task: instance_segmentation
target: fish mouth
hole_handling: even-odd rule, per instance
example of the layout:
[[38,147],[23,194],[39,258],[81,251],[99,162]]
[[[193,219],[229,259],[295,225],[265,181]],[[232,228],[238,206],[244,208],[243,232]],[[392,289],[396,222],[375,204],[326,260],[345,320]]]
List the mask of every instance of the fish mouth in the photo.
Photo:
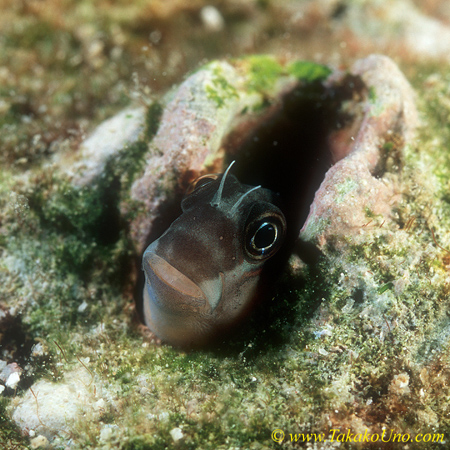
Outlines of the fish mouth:
[[181,272],[163,258],[152,252],[148,252],[145,256],[144,272],[145,270],[147,277],[150,280],[155,276],[165,285],[176,291],[184,296],[199,300],[207,300],[207,297],[201,288],[188,277]]
[[[172,308],[177,306],[171,301],[175,297],[187,305],[200,307],[208,303],[211,312],[215,310],[224,294],[225,276],[221,271],[216,278],[201,280],[198,284],[189,277],[176,268],[165,259],[152,251],[144,254],[144,270],[146,274],[147,283],[149,283],[155,294],[155,300],[160,303],[168,304],[172,304]],[[182,308],[182,304],[178,304],[178,308]]]

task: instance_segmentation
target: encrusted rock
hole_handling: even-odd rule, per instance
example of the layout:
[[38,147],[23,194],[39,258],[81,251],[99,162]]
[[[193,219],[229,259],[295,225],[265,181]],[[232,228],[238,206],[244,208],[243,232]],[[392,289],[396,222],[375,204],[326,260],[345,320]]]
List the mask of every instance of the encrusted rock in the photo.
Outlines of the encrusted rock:
[[[84,205],[89,213],[101,211],[112,180],[121,179],[121,163],[128,170],[125,182],[116,184],[115,208],[121,202],[122,222],[127,219],[136,254],[142,251],[165,207],[179,198],[190,180],[203,172],[222,170],[226,158],[245,158],[245,143],[255,138],[254,130],[271,126],[290,97],[301,103],[312,92],[306,111],[310,106],[331,117],[326,127],[311,131],[320,135],[333,166],[324,171],[307,219],[300,233],[301,238],[323,248],[327,245],[339,246],[348,239],[358,242],[361,228],[372,218],[389,221],[397,193],[397,179],[402,167],[402,150],[411,140],[417,121],[413,92],[405,78],[389,58],[373,55],[355,63],[348,71],[332,71],[326,67],[304,62],[283,64],[267,56],[228,62],[214,62],[195,73],[161,100],[163,112],[155,135],[148,133],[148,111],[141,109],[125,111],[101,126],[81,147],[77,162],[69,169],[61,169],[63,181],[73,181],[75,192],[85,195],[91,182],[95,189],[87,193],[96,197],[79,197],[69,190],[67,195],[75,201],[64,206],[62,216],[74,221],[74,229],[96,229],[102,220],[85,225],[72,217],[72,211]],[[44,380],[37,381],[13,406],[12,418],[20,428],[54,441],[58,435],[70,435],[83,414],[88,421],[97,420],[105,407],[105,401],[98,397],[100,386],[94,386],[97,380],[84,368],[65,373],[63,381],[55,383]],[[376,313],[359,314],[374,328],[379,324],[389,329],[384,310],[389,295],[375,283],[366,290],[384,293]],[[349,401],[354,397],[344,376],[323,392],[327,395],[347,395]],[[333,358],[342,349],[320,342],[314,353],[324,360]],[[309,152],[314,156],[317,149],[300,141],[296,147],[286,146],[283,155]],[[40,284],[28,297],[48,306],[47,285]],[[84,296],[70,307],[79,315],[85,314],[90,301]],[[339,314],[347,315],[360,308],[350,296]],[[366,266],[361,266],[351,274],[355,286],[362,285],[361,271],[368,273]],[[100,437],[103,442],[113,441],[117,429],[104,428]],[[172,429],[172,441],[182,440],[188,431],[180,426]],[[405,380],[396,377],[390,391],[406,392]],[[319,331],[317,339],[334,339],[340,329],[336,325],[332,333]],[[127,160],[127,150],[138,144],[138,162]],[[268,149],[279,160],[278,142],[269,142]],[[306,126],[293,115],[292,128]],[[48,216],[54,220],[61,218],[59,208]],[[309,168],[298,167],[299,173],[306,176]],[[129,128],[115,133],[129,119]],[[317,316],[323,330],[322,318],[319,311]],[[18,381],[16,376],[10,382],[11,387]],[[140,395],[149,395],[147,391],[139,389]],[[303,194],[292,189],[296,197]],[[257,141],[256,150],[264,143]],[[40,261],[33,259],[34,268]],[[325,318],[328,310],[323,306]],[[352,349],[350,355],[358,355]]]
[[[389,218],[393,206],[398,198],[395,183],[383,174],[388,171],[386,165],[389,157],[395,160],[395,171],[400,172],[402,147],[411,141],[418,119],[414,101],[414,94],[407,80],[392,60],[385,56],[373,55],[355,63],[349,72],[362,78],[369,91],[369,96],[365,102],[362,122],[355,134],[347,141],[346,156],[334,164],[328,171],[316,195],[306,222],[302,228],[301,237],[322,246],[332,237],[339,238],[356,237],[371,217],[381,216],[380,222]],[[333,84],[340,77],[338,73],[336,79],[330,78],[327,83]]]
[[[303,71],[302,76],[308,81],[323,80],[324,95],[346,90],[354,90],[354,97],[337,104],[335,114],[349,114],[346,124],[328,128],[328,151],[334,164],[324,176],[301,232],[301,238],[322,246],[332,237],[357,236],[362,226],[375,216],[388,220],[396,199],[396,186],[390,174],[401,170],[402,148],[410,142],[418,120],[414,102],[414,94],[408,82],[393,61],[384,56],[372,55],[356,62],[348,71],[334,71],[325,79],[330,72],[318,65],[303,63],[282,64],[269,57],[227,62],[214,62],[195,73],[162,100],[163,112],[156,134],[150,141],[144,157],[144,170],[132,185],[129,198],[122,202],[122,214],[132,218],[130,230],[137,252],[141,254],[147,243],[155,222],[170,201],[181,196],[189,181],[203,172],[222,171],[225,154],[224,144],[232,134],[234,142],[243,142],[252,131],[266,122],[269,126],[281,104],[299,83],[298,66]],[[103,124],[83,143],[77,161],[65,171],[70,174],[76,186],[86,186],[103,176],[109,162],[120,152],[126,154],[127,145],[145,141],[144,133],[146,116],[145,108],[126,109]],[[239,160],[240,149],[238,144],[231,148],[228,144],[226,150]],[[300,148],[291,152],[313,152],[316,150]]]
[[109,160],[128,145],[132,144],[140,139],[145,129],[145,125],[146,111],[144,107],[137,107],[133,108],[127,108],[101,124],[86,140],[82,142],[77,162],[67,167],[67,173],[72,176],[75,184],[79,186],[87,186],[104,173],[105,167]]
[[43,436],[51,441],[55,436],[69,434],[75,421],[79,420],[81,413],[87,416],[90,421],[98,418],[102,411],[96,396],[96,387],[91,376],[84,367],[71,372],[67,372],[62,382],[52,382],[45,380],[41,380],[34,384],[23,397],[19,399],[12,416],[14,421],[23,429],[32,430],[36,434]]

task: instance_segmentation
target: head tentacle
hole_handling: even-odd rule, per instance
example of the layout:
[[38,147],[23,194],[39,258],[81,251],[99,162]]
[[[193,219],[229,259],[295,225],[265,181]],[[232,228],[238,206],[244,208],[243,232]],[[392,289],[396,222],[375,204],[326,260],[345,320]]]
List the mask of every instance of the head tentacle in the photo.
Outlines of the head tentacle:
[[233,215],[237,210],[239,206],[247,195],[256,190],[262,187],[261,186],[261,185],[254,187],[246,192],[239,198],[230,211],[229,215]]
[[227,175],[229,171],[235,162],[236,161],[232,161],[228,167],[223,175],[219,186],[210,204],[214,207],[218,207],[220,204],[225,183]]

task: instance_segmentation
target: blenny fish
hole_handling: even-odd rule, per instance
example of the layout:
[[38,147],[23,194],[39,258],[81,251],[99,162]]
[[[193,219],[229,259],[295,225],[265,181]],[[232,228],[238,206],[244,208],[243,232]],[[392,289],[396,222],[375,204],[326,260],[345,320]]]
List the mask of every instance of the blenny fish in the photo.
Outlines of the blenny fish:
[[192,347],[206,344],[243,319],[264,291],[261,279],[266,262],[281,249],[286,233],[286,219],[276,203],[276,195],[268,189],[241,184],[234,175],[229,173],[234,161],[223,174],[204,175],[192,183],[181,203],[182,213],[170,226],[164,234],[148,246],[143,255],[143,268],[145,275],[145,284],[143,294],[143,308],[145,324],[163,341],[179,347]]

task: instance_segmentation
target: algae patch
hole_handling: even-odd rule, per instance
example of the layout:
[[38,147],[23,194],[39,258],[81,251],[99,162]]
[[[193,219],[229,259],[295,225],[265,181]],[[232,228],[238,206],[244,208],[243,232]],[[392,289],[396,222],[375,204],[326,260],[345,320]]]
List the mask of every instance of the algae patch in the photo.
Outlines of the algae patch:
[[220,108],[224,106],[227,101],[232,98],[239,98],[238,92],[235,87],[229,82],[219,66],[213,64],[211,79],[209,83],[205,86],[205,90],[208,98],[214,101],[217,107]]
[[281,77],[285,77],[290,75],[294,77],[298,80],[307,83],[311,83],[324,80],[331,74],[331,69],[327,66],[307,61],[295,61],[285,66],[281,65],[273,56],[267,55],[256,55],[243,59],[244,63],[248,65],[249,73],[249,80],[247,86],[248,91],[255,91],[261,93],[271,93]]
[[249,71],[250,77],[247,88],[251,91],[261,92],[263,93],[271,91],[281,75],[285,74],[285,71],[281,64],[273,57],[266,55],[258,55],[256,56],[251,56],[244,61],[249,67]]
[[295,61],[287,66],[287,71],[296,78],[309,83],[324,80],[332,73],[331,69],[327,66],[315,63],[308,61]]

